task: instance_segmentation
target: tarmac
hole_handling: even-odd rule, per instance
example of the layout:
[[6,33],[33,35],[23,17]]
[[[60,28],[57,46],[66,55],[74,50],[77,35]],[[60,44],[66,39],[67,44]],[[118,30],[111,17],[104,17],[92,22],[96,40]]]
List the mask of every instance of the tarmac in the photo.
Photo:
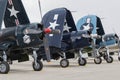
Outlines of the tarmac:
[[43,62],[44,66],[42,71],[34,71],[31,65],[32,64],[32,60],[26,62],[20,63],[14,62],[13,65],[10,65],[11,70],[10,71],[8,74],[0,74],[0,80],[120,80],[119,77],[120,79],[120,62],[116,59],[118,58],[114,57],[114,62],[112,63],[107,63],[107,62],[103,60],[102,64],[94,64],[94,63],[93,59],[88,59],[87,62],[89,62],[85,65],[87,66],[79,66],[76,59],[75,61],[74,59],[70,60],[70,66],[66,68],[61,68],[59,64],[59,61],[61,60],[55,61],[53,61],[49,63],[45,62]]

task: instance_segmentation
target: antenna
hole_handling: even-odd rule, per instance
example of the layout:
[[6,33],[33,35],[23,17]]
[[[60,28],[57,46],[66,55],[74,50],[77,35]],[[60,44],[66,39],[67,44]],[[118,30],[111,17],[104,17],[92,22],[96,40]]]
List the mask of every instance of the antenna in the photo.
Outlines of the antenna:
[[42,20],[42,13],[41,4],[40,0],[38,0],[39,8],[41,18]]

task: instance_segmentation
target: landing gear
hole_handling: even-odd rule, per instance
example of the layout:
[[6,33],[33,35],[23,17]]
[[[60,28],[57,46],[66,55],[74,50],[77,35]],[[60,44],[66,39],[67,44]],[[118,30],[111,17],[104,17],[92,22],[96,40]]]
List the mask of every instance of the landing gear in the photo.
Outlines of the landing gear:
[[66,58],[66,54],[67,53],[63,52],[63,58],[60,62],[60,66],[63,68],[65,68],[69,66],[69,62]]
[[3,61],[0,62],[0,73],[2,74],[6,74],[10,71],[10,67],[8,63],[7,62],[7,56],[5,51],[3,51],[3,56],[2,57]]
[[33,66],[34,71],[41,71],[43,67],[43,65],[41,61],[37,61],[37,63],[33,62],[32,66]]
[[105,59],[107,63],[112,63],[113,62],[113,58],[111,57],[109,52],[109,48],[106,47],[107,51],[105,52],[107,52],[105,56]]
[[3,74],[7,74],[9,72],[10,68],[9,64],[8,63],[3,61],[3,62],[0,63],[0,73]]
[[113,57],[110,56],[105,59],[107,63],[112,63],[113,61]]
[[102,61],[101,57],[97,57],[94,59],[94,63],[97,64],[101,64],[102,62]]
[[36,50],[33,50],[33,55],[34,61],[32,65],[34,70],[35,71],[39,71],[43,69],[43,65],[41,61],[37,59],[38,57],[37,52],[36,54]]
[[60,62],[60,66],[63,68],[65,68],[69,66],[69,61],[66,59],[62,59]]
[[79,58],[78,60],[78,64],[81,66],[85,66],[87,62],[85,58]]
[[120,62],[120,50],[118,53],[118,59]]
[[82,57],[82,53],[80,48],[79,52],[79,56],[78,63],[80,66],[85,66],[87,63],[86,59]]
[[109,53],[105,54],[103,57],[106,61],[108,63],[112,63],[113,61],[113,57],[110,56]]

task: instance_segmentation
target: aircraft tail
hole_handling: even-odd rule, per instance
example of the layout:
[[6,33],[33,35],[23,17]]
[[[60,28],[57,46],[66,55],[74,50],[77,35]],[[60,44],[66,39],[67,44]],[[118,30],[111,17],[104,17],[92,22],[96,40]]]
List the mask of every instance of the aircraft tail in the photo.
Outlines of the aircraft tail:
[[0,30],[2,25],[2,20],[3,20],[6,7],[7,3],[7,0],[0,0]]
[[101,22],[100,18],[94,15],[87,15],[89,16],[85,16],[78,20],[77,25],[77,30],[89,30],[91,33],[92,34],[104,35],[105,33]]
[[97,18],[97,34],[100,35],[104,35],[105,34],[102,23],[100,18],[96,16]]
[[65,19],[64,30],[63,28],[64,33],[68,32],[77,31],[77,30],[73,17],[71,13],[71,11],[67,10],[69,9],[64,8],[66,11],[66,15]]
[[54,34],[50,35],[46,35],[46,37],[47,37],[49,42],[49,46],[52,46],[60,48],[61,47],[61,43],[63,35],[63,33],[75,31],[77,31],[76,26],[73,19],[71,12],[65,8],[56,8],[58,9],[54,9],[50,11],[45,14],[42,20],[42,25],[43,23],[44,27],[48,27],[54,29],[58,29],[62,32],[60,34],[56,34],[52,35]]
[[6,8],[5,15],[4,19],[5,27],[9,27],[16,26],[20,24],[22,25],[25,24],[29,24],[30,22],[27,15],[22,2],[21,0],[8,0],[7,7]]
[[[80,30],[89,30],[91,34],[96,34],[101,36],[105,34],[102,23],[99,17],[98,17],[94,15],[87,15],[89,16],[85,16],[78,20],[77,24],[77,28],[78,32]],[[97,39],[96,42],[96,44],[98,44],[103,40],[101,39]]]

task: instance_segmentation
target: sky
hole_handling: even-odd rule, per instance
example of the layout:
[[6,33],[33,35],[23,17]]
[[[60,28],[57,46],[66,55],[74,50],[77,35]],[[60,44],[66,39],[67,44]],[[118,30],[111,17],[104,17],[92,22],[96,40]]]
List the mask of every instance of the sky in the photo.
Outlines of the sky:
[[[74,12],[72,12],[75,22],[77,23],[78,20],[82,17],[88,15],[96,15],[101,18],[104,29],[106,34],[108,33],[112,33],[116,32],[120,37],[120,0],[40,0],[41,4],[42,13],[42,17],[47,11],[57,8],[64,7]],[[26,10],[31,22],[41,22],[41,18],[39,9],[38,0],[22,0]]]

